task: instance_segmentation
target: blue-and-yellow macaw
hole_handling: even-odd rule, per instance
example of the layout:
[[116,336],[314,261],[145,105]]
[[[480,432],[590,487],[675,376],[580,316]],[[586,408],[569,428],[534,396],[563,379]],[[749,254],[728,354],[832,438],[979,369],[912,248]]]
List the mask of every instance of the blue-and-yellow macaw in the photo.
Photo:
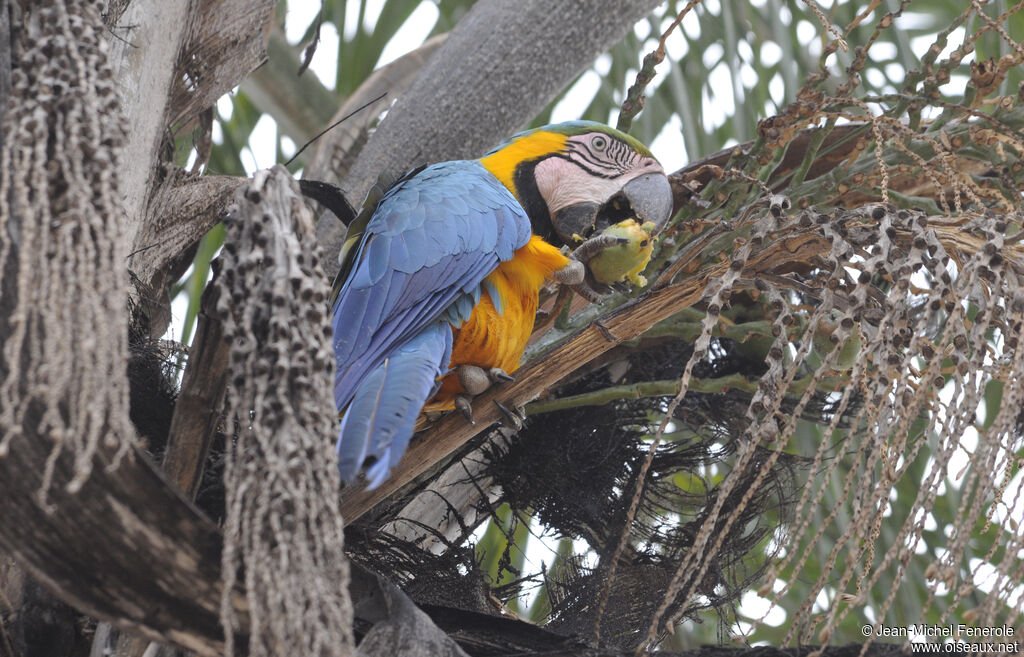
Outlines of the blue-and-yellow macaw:
[[[607,226],[611,204],[643,222],[664,226],[672,210],[672,193],[663,169],[646,147],[630,136],[595,122],[575,121],[519,133],[479,160],[451,161],[428,166],[403,177],[382,196],[363,226],[350,226],[332,312],[336,359],[335,400],[342,418],[338,442],[339,468],[343,479],[351,482],[365,465],[370,488],[380,484],[403,455],[423,410],[449,409],[487,388],[490,381],[503,379],[518,366],[534,323],[540,289],[548,279],[570,284],[584,281],[584,264],[560,251],[558,244],[570,244]],[[596,238],[597,250],[608,243]]]

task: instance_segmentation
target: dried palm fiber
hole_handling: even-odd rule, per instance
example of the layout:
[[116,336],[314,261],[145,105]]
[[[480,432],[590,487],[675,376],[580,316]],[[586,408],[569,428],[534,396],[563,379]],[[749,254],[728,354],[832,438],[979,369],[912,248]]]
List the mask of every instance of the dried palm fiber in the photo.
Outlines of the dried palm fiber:
[[[231,591],[242,568],[250,615],[249,654],[255,657],[285,654],[330,656],[354,653],[351,608],[347,593],[349,568],[343,554],[343,525],[338,506],[340,481],[328,438],[336,432],[331,381],[333,358],[329,348],[330,326],[326,315],[327,283],[320,267],[312,217],[288,171],[280,166],[258,173],[225,221],[226,233],[217,307],[223,316],[225,337],[231,341],[228,414],[237,424],[237,438],[226,464],[227,510],[223,564],[226,591]],[[221,608],[230,654],[234,652],[232,630],[238,627],[227,595]]]
[[43,498],[50,485],[55,461],[66,449],[74,455],[75,475],[66,486],[76,492],[89,475],[101,441],[115,453],[115,466],[136,439],[129,418],[129,400],[126,376],[128,328],[125,306],[128,296],[125,229],[118,175],[123,137],[118,99],[107,58],[99,15],[103,2],[66,2],[51,0],[29,5],[12,35],[13,64],[11,98],[2,124],[3,146],[0,163],[0,265],[4,280],[0,305],[5,311],[0,389],[0,458],[27,424],[55,443],[44,474]]
[[[584,409],[564,409],[549,414],[512,441],[504,458],[491,460],[491,470],[513,508],[535,510],[537,520],[560,535],[584,539],[598,557],[595,565],[563,559],[545,572],[520,575],[539,586],[549,605],[545,627],[565,635],[588,636],[597,617],[602,588],[621,534],[640,468],[650,448],[650,419],[664,412],[663,396],[636,400],[624,400]],[[727,414],[739,405],[727,395],[690,395],[674,413],[674,431],[656,450],[616,573],[615,581],[601,614],[602,642],[609,647],[635,648],[643,637],[641,631],[665,594],[675,566],[693,546],[697,530],[721,493],[712,471],[725,469],[738,448],[738,422]],[[742,511],[742,520],[727,531],[711,572],[699,583],[701,600],[689,606],[685,615],[696,620],[704,610],[714,610],[726,626],[734,622],[732,605],[763,576],[765,564],[757,547],[776,529],[772,518],[786,518],[800,460],[787,455],[779,461]],[[741,491],[733,490],[723,507],[732,510],[740,500]],[[756,468],[748,467],[747,478],[754,476]],[[761,450],[755,466],[768,454]],[[512,597],[518,597],[522,590],[511,590]]]
[[[980,435],[963,488],[963,502],[945,557],[931,569],[932,584],[953,587],[966,544],[978,521],[1004,500],[1012,507],[1021,491],[1005,491],[1022,442],[1018,419],[1024,395],[1024,359],[1018,349],[1024,316],[1024,254],[1020,246],[1020,212],[955,212],[943,217],[874,204],[823,214],[811,208],[791,219],[770,211],[737,221],[750,227],[750,240],[737,240],[729,270],[708,298],[708,317],[713,325],[724,295],[756,258],[751,245],[814,246],[821,254],[811,275],[804,277],[798,289],[812,290],[816,301],[806,322],[794,321],[795,295],[783,277],[759,279],[756,286],[777,311],[772,332],[777,337],[767,355],[768,368],[750,401],[736,465],[723,484],[722,501],[733,488],[746,493],[734,510],[713,509],[697,533],[693,549],[680,563],[646,635],[650,642],[697,602],[698,584],[715,564],[725,527],[742,522],[740,514],[789,443],[796,421],[818,391],[828,391],[840,373],[839,402],[823,433],[827,438],[847,424],[840,456],[833,440],[822,440],[796,509],[783,560],[771,566],[765,589],[787,567],[796,573],[831,526],[838,535],[821,575],[783,642],[828,642],[835,624],[865,601],[864,588],[881,585],[888,594],[875,612],[880,619],[888,611],[944,478],[951,453],[963,444],[965,431],[973,424],[989,380],[1005,386],[999,412]],[[987,557],[997,573],[995,592],[973,615],[979,625],[1020,622],[1019,611],[1010,608],[1021,564],[1014,556],[1024,547],[1024,535],[1011,523],[1002,528]],[[916,465],[926,472],[896,540],[880,543],[879,531],[894,485]],[[837,363],[839,353],[856,332],[862,335],[859,359],[843,370]],[[824,615],[811,609],[816,596],[827,584],[839,594]],[[811,367],[808,355],[815,347],[815,333],[826,329],[830,336],[819,365]],[[833,507],[821,502],[831,478],[843,492]],[[752,479],[746,468],[764,448],[771,452]],[[946,613],[975,585],[964,581]],[[793,411],[782,410],[787,394],[800,399]],[[949,400],[937,394],[948,382],[954,388]],[[896,577],[880,583],[890,565],[897,567]],[[840,508],[849,513],[850,521],[835,523]],[[931,165],[932,175],[944,175],[941,162]],[[847,413],[852,398],[861,395],[857,408]],[[922,417],[927,426],[915,430],[911,424]],[[793,582],[773,596],[779,602]],[[701,339],[687,370],[700,354]]]

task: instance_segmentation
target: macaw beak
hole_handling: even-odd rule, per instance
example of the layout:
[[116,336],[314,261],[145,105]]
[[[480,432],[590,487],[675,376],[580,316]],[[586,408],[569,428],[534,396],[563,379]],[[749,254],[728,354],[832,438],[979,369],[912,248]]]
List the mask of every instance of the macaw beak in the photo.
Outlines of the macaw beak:
[[632,180],[603,204],[585,202],[566,207],[558,211],[553,218],[552,224],[559,238],[567,245],[577,244],[581,238],[587,238],[609,226],[629,218],[635,219],[639,223],[652,222],[657,226],[653,233],[657,234],[666,225],[672,214],[674,199],[666,174],[660,173],[647,173]]
[[670,184],[665,173],[648,173],[632,180],[623,189],[621,194],[632,209],[632,216],[637,219],[638,223],[653,222],[656,226],[654,234],[659,233],[665,226],[671,217],[674,204],[674,199]]

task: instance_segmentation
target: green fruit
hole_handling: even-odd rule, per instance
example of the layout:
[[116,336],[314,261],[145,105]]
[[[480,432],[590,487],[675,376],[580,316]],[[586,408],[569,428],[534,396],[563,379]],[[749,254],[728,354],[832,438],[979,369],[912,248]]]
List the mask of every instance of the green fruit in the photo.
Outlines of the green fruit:
[[606,285],[618,282],[627,281],[639,286],[644,286],[647,282],[646,278],[640,274],[650,261],[653,250],[653,240],[652,233],[656,226],[651,222],[640,225],[633,219],[628,219],[604,229],[601,234],[627,239],[628,243],[607,248],[589,261],[588,266],[595,280]]
[[837,357],[836,368],[840,371],[849,371],[859,358],[862,345],[862,337],[859,325],[855,325],[849,337],[842,347]]

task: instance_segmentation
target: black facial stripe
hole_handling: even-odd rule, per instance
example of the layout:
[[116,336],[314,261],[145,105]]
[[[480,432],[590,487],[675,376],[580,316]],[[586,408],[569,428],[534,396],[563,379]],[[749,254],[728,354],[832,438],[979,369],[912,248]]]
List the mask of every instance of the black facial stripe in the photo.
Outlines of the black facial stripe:
[[613,163],[611,163],[605,158],[600,157],[588,152],[576,151],[568,155],[572,161],[574,155],[575,156],[590,165],[599,168],[609,170],[620,170],[620,168]]
[[594,150],[589,143],[570,142],[570,154],[576,154],[594,163],[600,163],[605,161],[604,155],[599,151]]
[[604,153],[596,153],[591,150],[582,148],[575,148],[570,153],[570,160],[575,161],[580,160],[592,168],[600,169],[609,172],[614,172],[614,175],[618,175],[624,172],[625,168],[619,162],[612,160]]
[[613,142],[614,149],[609,149],[609,156],[621,165],[624,170],[635,164],[638,158],[639,154],[623,142],[617,140]]
[[599,171],[587,165],[582,159],[571,157],[571,154],[559,153],[552,156],[561,158],[577,166],[587,172],[587,173],[596,177],[610,179],[615,178],[621,175],[621,170],[616,169],[611,173]]
[[625,168],[633,161],[635,152],[623,143],[615,139],[607,150],[608,157],[619,163]]

